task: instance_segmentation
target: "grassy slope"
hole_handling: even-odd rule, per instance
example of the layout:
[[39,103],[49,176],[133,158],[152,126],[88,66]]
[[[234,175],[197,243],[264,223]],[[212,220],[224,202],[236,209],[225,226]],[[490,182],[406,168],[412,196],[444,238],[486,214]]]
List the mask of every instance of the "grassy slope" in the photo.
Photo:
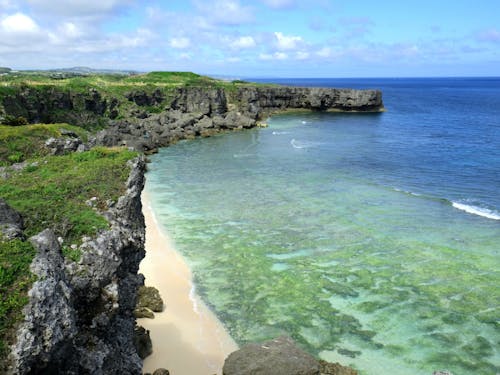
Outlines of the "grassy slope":
[[[98,208],[105,208],[107,200],[116,201],[119,196],[123,194],[129,170],[124,164],[138,154],[124,149],[95,148],[90,151],[59,156],[48,156],[42,145],[46,138],[52,136],[60,136],[60,129],[74,130],[83,137],[87,136],[82,129],[59,124],[11,127],[0,126],[0,164],[7,165],[13,162],[8,158],[20,152],[30,165],[19,172],[7,171],[10,175],[8,179],[0,181],[0,196],[23,216],[26,227],[25,234],[29,237],[49,227],[64,239],[63,251],[66,256],[74,260],[78,259],[79,253],[69,247],[72,243],[78,244],[82,236],[94,236],[98,230],[108,228],[108,223],[98,212]],[[5,241],[0,238],[0,362],[5,359],[7,345],[11,342],[13,329],[22,316],[21,311],[27,300],[27,292],[34,279],[28,270],[35,253],[29,242],[19,240]],[[97,197],[95,204],[97,210],[84,203],[92,197]]]

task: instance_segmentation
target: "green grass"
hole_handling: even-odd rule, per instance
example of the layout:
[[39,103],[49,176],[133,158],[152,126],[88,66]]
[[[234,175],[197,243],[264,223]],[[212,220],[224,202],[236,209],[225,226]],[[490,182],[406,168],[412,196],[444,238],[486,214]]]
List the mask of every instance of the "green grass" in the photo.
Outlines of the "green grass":
[[12,126],[0,125],[0,166],[21,162],[27,159],[47,155],[48,149],[44,147],[45,141],[51,137],[57,138],[61,137],[61,129],[63,129],[75,132],[83,141],[87,141],[87,133],[84,129],[66,124],[35,124],[33,125]]
[[[22,215],[26,226],[25,234],[28,238],[47,228],[53,229],[57,236],[63,237],[63,255],[76,262],[80,257],[80,249],[71,249],[71,244],[80,244],[82,236],[93,236],[100,230],[108,228],[109,224],[97,211],[106,208],[108,199],[115,202],[125,192],[125,183],[131,170],[126,166],[127,161],[137,156],[137,153],[121,148],[111,148],[97,147],[89,151],[58,156],[45,156],[27,160],[38,164],[17,172],[10,172],[10,178],[0,181],[0,196],[6,200],[8,204]],[[12,338],[15,327],[22,317],[21,310],[27,302],[27,292],[35,279],[28,270],[35,253],[29,242],[20,240],[4,241],[0,238],[0,372],[2,372],[8,345],[12,343]],[[32,129],[43,129],[42,134],[54,135],[59,125],[42,126],[36,125]],[[86,201],[96,196],[94,208],[87,205]],[[7,129],[14,133],[20,129]],[[28,143],[30,138],[23,140]],[[5,138],[6,134],[0,133]]]
[[35,251],[29,242],[25,242],[20,240],[4,241],[0,237],[0,358],[5,357],[8,345],[12,342],[11,333],[11,328],[22,319],[21,309],[28,301],[27,292],[34,280],[34,276],[30,273],[29,268],[31,262],[35,254]]
[[95,148],[90,151],[59,156],[45,157],[37,160],[39,166],[34,166],[17,173],[12,173],[11,177],[0,185],[0,195],[15,209],[20,212],[24,219],[27,227],[26,233],[29,237],[48,227],[52,227],[57,233],[71,243],[78,242],[83,235],[93,235],[99,230],[107,227],[107,221],[84,202],[93,197],[97,197],[96,208],[105,209],[107,200],[115,201],[123,193],[129,169],[124,166],[126,162],[138,154],[122,149]]

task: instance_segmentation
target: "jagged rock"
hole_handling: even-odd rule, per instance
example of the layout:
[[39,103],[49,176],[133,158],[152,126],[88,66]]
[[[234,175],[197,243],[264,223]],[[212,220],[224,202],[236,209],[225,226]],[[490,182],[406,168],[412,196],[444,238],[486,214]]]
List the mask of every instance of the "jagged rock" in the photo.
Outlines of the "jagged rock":
[[9,206],[6,201],[2,198],[0,198],[0,235],[9,240],[13,239],[18,238],[22,239],[24,236],[23,232],[24,228],[24,222],[20,214]]
[[323,375],[357,375],[358,373],[357,371],[349,367],[343,366],[338,363],[330,363],[326,361],[322,360],[319,361],[320,367],[320,374]]
[[223,375],[320,375],[320,366],[317,360],[297,347],[291,338],[287,337],[279,337],[279,338],[260,344],[250,344],[246,345],[237,351],[230,354],[225,361],[223,368]]
[[150,355],[153,352],[152,347],[152,343],[150,338],[149,331],[144,328],[140,326],[137,326],[134,331],[134,344],[138,354],[141,359],[143,359]]
[[64,352],[71,346],[71,342],[77,333],[76,320],[76,313],[73,305],[72,292],[64,271],[64,262],[60,247],[55,234],[50,230],[46,230],[29,239],[37,252],[31,267],[32,273],[36,275],[37,279],[29,292],[29,302],[23,311],[25,318],[17,332],[17,342],[11,352],[13,363],[12,374],[19,374],[36,373],[43,369],[49,372],[54,361],[64,360]]
[[137,302],[136,309],[146,308],[151,310],[154,312],[162,312],[164,304],[158,290],[154,287],[140,286],[137,295]]
[[170,375],[170,374],[169,370],[162,368],[160,368],[156,370],[153,373],[153,375]]
[[129,101],[133,101],[136,104],[140,106],[152,106],[160,104],[164,100],[164,96],[161,90],[157,89],[150,94],[142,90],[138,90],[130,92],[125,95]]
[[81,139],[77,137],[65,138],[55,138],[51,137],[45,141],[45,145],[50,151],[51,155],[61,155],[69,152],[73,152],[77,151],[82,144]]
[[125,374],[138,375],[142,373],[142,361],[134,344],[135,319],[133,314],[138,286],[143,284],[144,278],[138,272],[139,264],[144,256],[144,242],[145,228],[140,195],[144,185],[145,157],[139,157],[129,162],[131,170],[126,187],[126,192],[105,214],[110,224],[110,229],[99,233],[96,238],[83,238],[79,250],[83,253],[79,262],[64,261],[60,251],[59,240],[52,234],[44,232],[32,240],[35,247],[39,250],[32,267],[33,272],[39,277],[29,293],[29,302],[24,311],[25,319],[16,335],[17,343],[12,352],[13,366],[10,372],[16,374]]
[[139,307],[134,310],[134,314],[135,318],[139,319],[140,318],[145,318],[154,319],[155,316],[154,315],[153,311],[145,307]]

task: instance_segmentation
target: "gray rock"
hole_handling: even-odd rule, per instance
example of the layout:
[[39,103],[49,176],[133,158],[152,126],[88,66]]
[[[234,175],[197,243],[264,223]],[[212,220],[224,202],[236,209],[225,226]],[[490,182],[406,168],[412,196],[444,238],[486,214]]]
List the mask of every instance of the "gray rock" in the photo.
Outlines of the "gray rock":
[[137,295],[137,302],[136,309],[147,308],[154,312],[162,312],[163,310],[164,304],[158,290],[154,287],[140,286]]
[[140,326],[137,326],[134,331],[134,344],[138,353],[140,358],[143,359],[150,355],[153,352],[152,347],[152,343],[150,338],[149,331]]
[[446,370],[442,370],[440,371],[435,371],[434,370],[433,375],[453,375],[450,371]]
[[64,262],[59,244],[55,235],[51,230],[45,230],[29,240],[37,251],[36,255],[31,266],[31,270],[38,278],[29,292],[29,302],[23,311],[25,318],[17,333],[17,342],[11,352],[14,366],[12,370],[12,374],[26,374],[49,368],[58,353],[64,352],[70,347],[73,337],[77,334],[76,319],[76,314],[73,304],[71,287],[68,282],[64,270]]
[[23,233],[24,227],[24,223],[22,218],[20,214],[16,211],[10,207],[4,199],[0,198],[0,235],[9,240],[17,238],[21,239],[24,237]]
[[320,366],[317,360],[297,347],[291,338],[287,337],[279,337],[279,338],[260,344],[249,344],[243,347],[239,350],[230,354],[225,361],[223,368],[223,375],[320,375]]
[[170,374],[169,370],[162,368],[158,368],[160,369],[156,369],[153,373],[153,375],[170,375]]

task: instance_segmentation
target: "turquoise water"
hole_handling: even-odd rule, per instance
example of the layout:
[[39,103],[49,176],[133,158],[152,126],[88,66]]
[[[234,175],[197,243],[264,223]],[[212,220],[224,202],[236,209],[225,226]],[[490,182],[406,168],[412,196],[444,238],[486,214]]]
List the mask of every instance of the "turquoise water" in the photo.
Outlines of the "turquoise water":
[[[431,374],[433,370],[447,369],[456,374],[495,374],[500,372],[500,276],[498,199],[485,184],[471,190],[469,170],[459,163],[470,163],[471,159],[455,157],[456,171],[446,163],[432,163],[433,154],[414,139],[410,141],[420,150],[414,152],[408,144],[408,134],[415,130],[396,128],[398,118],[405,110],[397,107],[390,112],[379,115],[297,114],[275,116],[269,120],[270,127],[180,143],[164,149],[152,157],[146,184],[158,217],[194,271],[197,291],[222,321],[238,343],[267,339],[282,334],[292,335],[304,349],[322,358],[353,365],[364,374]],[[500,167],[497,159],[496,165],[484,165],[496,174]],[[412,152],[425,155],[410,162]],[[487,178],[495,183],[496,175]],[[447,185],[446,177],[454,181]],[[456,152],[463,153],[465,145]]]

